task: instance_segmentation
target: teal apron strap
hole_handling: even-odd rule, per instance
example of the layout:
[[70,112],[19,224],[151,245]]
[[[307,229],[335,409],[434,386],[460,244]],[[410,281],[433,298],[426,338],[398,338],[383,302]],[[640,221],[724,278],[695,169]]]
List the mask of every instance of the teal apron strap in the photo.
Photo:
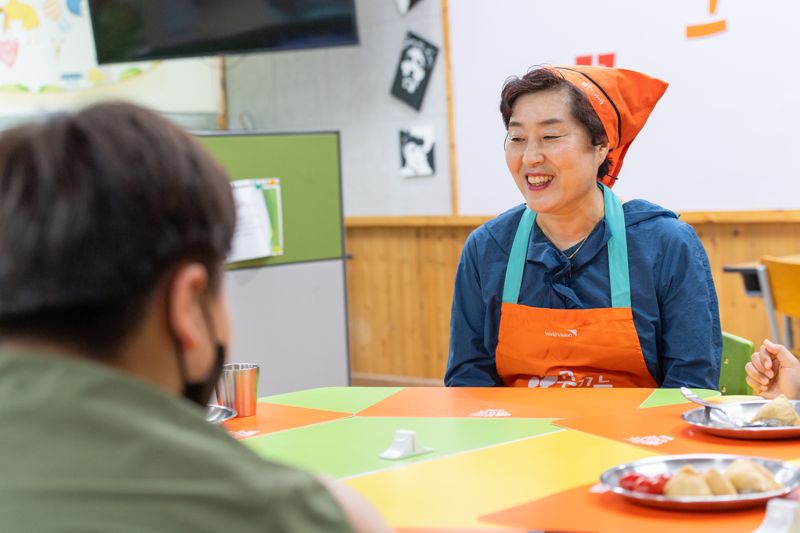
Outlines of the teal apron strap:
[[614,193],[607,187],[601,184],[604,196],[605,217],[612,235],[608,243],[608,255],[612,308],[631,308],[630,282],[627,245],[625,221],[621,203]]
[[526,261],[528,245],[533,225],[537,214],[526,207],[520,221],[515,235],[507,265],[502,298],[502,302],[517,304],[518,302],[523,272]]
[[[608,254],[611,295],[611,303],[614,308],[631,308],[630,278],[629,274],[627,242],[624,216],[622,206],[615,194],[607,187],[601,184],[604,197],[605,218],[610,228],[612,235],[608,243]],[[526,261],[528,245],[533,225],[537,214],[526,207],[519,223],[512,246],[507,266],[503,290],[502,301],[506,303],[518,303],[523,272]]]

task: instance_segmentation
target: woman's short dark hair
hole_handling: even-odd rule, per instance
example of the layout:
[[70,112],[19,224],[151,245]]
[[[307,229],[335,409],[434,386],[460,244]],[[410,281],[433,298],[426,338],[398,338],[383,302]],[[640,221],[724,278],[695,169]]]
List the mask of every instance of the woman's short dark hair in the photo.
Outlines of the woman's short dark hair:
[[[607,141],[607,136],[602,123],[584,93],[567,80],[555,68],[541,67],[530,71],[520,78],[515,76],[507,79],[501,92],[500,111],[507,130],[514,104],[519,97],[527,94],[550,90],[564,90],[569,97],[571,114],[582,125],[586,128],[593,146],[598,146]],[[610,161],[607,157],[599,167],[597,177],[601,178],[607,175],[610,167]]]
[[96,356],[111,356],[127,335],[138,324],[155,286],[180,264],[189,261],[202,263],[209,273],[211,291],[217,289],[224,259],[229,249],[235,224],[235,209],[226,174],[188,133],[152,112],[127,103],[101,103],[72,114],[59,114],[39,123],[22,126],[0,133],[0,338],[29,338],[65,343]]

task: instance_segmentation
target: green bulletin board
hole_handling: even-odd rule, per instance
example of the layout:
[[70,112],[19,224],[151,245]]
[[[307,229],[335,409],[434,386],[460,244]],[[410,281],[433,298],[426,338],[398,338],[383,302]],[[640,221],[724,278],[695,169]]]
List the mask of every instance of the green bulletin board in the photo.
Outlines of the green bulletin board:
[[339,137],[338,133],[313,133],[291,134],[245,133],[222,133],[197,134],[198,141],[220,162],[233,179],[279,178],[281,188],[284,234],[284,255],[244,261],[229,266],[233,268],[283,264],[344,258]]

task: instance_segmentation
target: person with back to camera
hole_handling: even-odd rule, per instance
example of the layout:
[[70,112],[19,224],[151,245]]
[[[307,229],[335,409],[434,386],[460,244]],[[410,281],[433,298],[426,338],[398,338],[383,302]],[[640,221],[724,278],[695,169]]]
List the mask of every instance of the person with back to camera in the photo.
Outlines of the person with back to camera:
[[757,352],[751,356],[751,361],[746,364],[745,368],[747,376],[746,381],[755,393],[767,399],[773,399],[782,394],[790,399],[800,399],[800,362],[794,354],[784,346],[765,339]]
[[338,483],[260,458],[221,429],[205,422],[205,406],[220,373],[231,336],[222,275],[234,228],[234,205],[227,176],[187,133],[151,112],[129,104],[106,103],[0,133],[0,424],[4,427],[0,447],[0,531],[129,532],[224,532],[389,531],[375,511],[359,495]]
[[505,150],[507,166],[526,202],[477,228],[466,241],[457,270],[451,320],[450,353],[444,382],[450,386],[609,387],[680,387],[717,388],[722,343],[717,299],[706,253],[691,227],[679,221],[675,213],[641,199],[621,203],[610,189],[619,176],[625,154],[668,84],[635,71],[603,67],[541,67],[507,81],[502,91],[500,109],[507,132]]

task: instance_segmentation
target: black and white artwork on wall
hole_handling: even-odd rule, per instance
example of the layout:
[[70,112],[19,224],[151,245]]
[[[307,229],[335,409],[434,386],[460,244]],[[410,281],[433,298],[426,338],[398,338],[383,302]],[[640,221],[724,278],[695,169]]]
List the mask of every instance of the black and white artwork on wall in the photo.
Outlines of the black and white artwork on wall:
[[403,43],[403,47],[391,92],[395,96],[415,109],[420,110],[431,72],[438,54],[439,48],[422,38],[408,31]]
[[401,14],[405,14],[417,4],[422,0],[396,0],[397,6]]
[[418,126],[400,130],[400,159],[401,163],[400,176],[405,177],[413,177],[432,176],[435,172],[434,149],[435,143],[434,126]]

